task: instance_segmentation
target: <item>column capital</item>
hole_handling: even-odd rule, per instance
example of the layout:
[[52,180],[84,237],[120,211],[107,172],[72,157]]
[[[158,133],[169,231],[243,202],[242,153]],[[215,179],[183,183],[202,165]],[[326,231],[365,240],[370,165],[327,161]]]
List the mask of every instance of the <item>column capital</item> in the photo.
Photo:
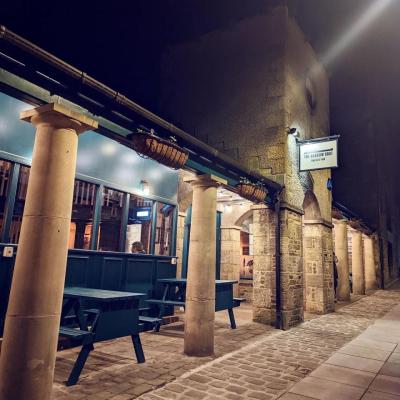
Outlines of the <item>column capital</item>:
[[224,179],[214,175],[210,174],[201,174],[203,175],[198,175],[195,177],[189,177],[184,179],[184,182],[190,183],[193,187],[218,187],[222,185],[226,185],[227,183],[228,182]]
[[261,210],[268,209],[273,210],[273,207],[264,203],[260,203],[258,204],[252,204],[250,207],[250,209],[254,211],[257,210]]
[[98,128],[98,122],[78,112],[68,108],[58,103],[50,103],[24,111],[20,113],[20,119],[24,121],[29,122],[36,126],[42,124],[47,124],[56,128],[63,129],[74,129],[78,134],[88,130],[93,130]]

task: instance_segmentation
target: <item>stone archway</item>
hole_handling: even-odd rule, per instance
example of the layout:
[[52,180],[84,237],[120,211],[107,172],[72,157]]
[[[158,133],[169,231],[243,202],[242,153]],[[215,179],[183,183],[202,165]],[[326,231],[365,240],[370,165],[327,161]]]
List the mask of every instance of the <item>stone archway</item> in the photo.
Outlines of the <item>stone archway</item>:
[[303,205],[304,214],[303,219],[303,282],[304,308],[306,311],[318,313],[326,313],[334,310],[333,279],[332,250],[332,243],[331,228],[322,218],[318,201],[315,195],[312,191],[308,190],[305,194]]
[[252,303],[253,299],[253,265],[254,261],[253,250],[253,210],[249,209],[242,214],[235,222],[235,226],[239,228],[240,242],[239,241],[240,254],[239,258],[240,262],[239,267],[239,279],[238,294],[240,298],[245,298],[248,303]]

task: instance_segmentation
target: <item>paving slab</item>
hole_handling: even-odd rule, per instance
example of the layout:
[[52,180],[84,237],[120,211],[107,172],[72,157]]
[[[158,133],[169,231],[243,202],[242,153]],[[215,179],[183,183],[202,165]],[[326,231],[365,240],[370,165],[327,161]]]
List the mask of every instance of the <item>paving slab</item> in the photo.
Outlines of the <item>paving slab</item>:
[[339,399],[344,400],[360,400],[366,390],[363,388],[352,386],[313,377],[307,377],[290,389],[290,392],[320,400],[335,400]]
[[384,375],[396,377],[400,378],[400,363],[386,362],[379,372],[379,373]]
[[347,354],[335,353],[325,363],[330,364],[360,370],[362,371],[373,372],[377,373],[380,369],[383,366],[384,362],[350,355]]
[[312,377],[334,381],[340,383],[363,388],[367,389],[375,377],[374,373],[367,372],[348,368],[331,365],[324,363],[315,370],[310,374]]
[[389,358],[388,361],[394,363],[400,363],[400,352],[393,352]]
[[368,390],[364,396],[363,395],[362,400],[400,400],[400,396],[398,396],[386,393],[370,390]]
[[293,393],[287,393],[280,397],[279,396],[279,400],[313,400],[313,398],[300,395]]
[[400,378],[389,376],[378,374],[370,386],[370,389],[376,391],[388,393],[400,396]]
[[396,348],[396,344],[388,342],[372,340],[373,339],[361,339],[358,337],[350,342],[349,341],[349,345],[353,345],[370,348],[375,349],[382,350],[390,352],[394,350]]
[[381,350],[360,346],[352,344],[349,344],[338,350],[339,353],[351,355],[381,361],[386,361],[391,354],[390,351]]

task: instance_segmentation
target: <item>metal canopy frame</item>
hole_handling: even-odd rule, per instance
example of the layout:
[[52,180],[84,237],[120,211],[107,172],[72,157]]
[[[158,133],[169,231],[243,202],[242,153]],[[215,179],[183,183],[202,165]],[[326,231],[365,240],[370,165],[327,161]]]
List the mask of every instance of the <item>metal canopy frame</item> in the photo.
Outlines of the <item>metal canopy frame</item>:
[[[246,168],[236,161],[144,108],[120,93],[112,89],[88,75],[0,25],[0,67],[14,75],[27,81],[22,83],[12,79],[4,83],[9,91],[13,91],[20,99],[36,104],[42,104],[49,101],[52,96],[59,96],[87,110],[91,116],[99,121],[99,127],[98,132],[132,149],[132,143],[126,136],[140,129],[149,131],[154,130],[159,137],[168,139],[172,136],[176,139],[177,144],[189,151],[189,159],[185,166],[186,169],[202,173],[210,173],[224,178],[232,188],[244,178],[255,184],[263,184],[268,190],[269,194],[266,201],[272,204],[283,187],[276,182]],[[43,93],[43,89],[47,91],[47,95]]]

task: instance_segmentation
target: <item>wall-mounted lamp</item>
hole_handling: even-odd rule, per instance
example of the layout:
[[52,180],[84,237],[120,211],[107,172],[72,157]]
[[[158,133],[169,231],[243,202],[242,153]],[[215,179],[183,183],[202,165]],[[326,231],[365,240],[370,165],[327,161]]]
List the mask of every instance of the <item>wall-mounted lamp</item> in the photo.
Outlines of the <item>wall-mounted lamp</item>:
[[140,183],[140,189],[144,196],[145,195],[149,195],[150,191],[150,189],[149,182],[145,180],[141,180]]
[[287,130],[287,134],[290,135],[288,134],[295,136],[293,137],[297,137],[299,134],[298,130],[296,129],[298,128],[291,127],[293,128],[288,127]]

